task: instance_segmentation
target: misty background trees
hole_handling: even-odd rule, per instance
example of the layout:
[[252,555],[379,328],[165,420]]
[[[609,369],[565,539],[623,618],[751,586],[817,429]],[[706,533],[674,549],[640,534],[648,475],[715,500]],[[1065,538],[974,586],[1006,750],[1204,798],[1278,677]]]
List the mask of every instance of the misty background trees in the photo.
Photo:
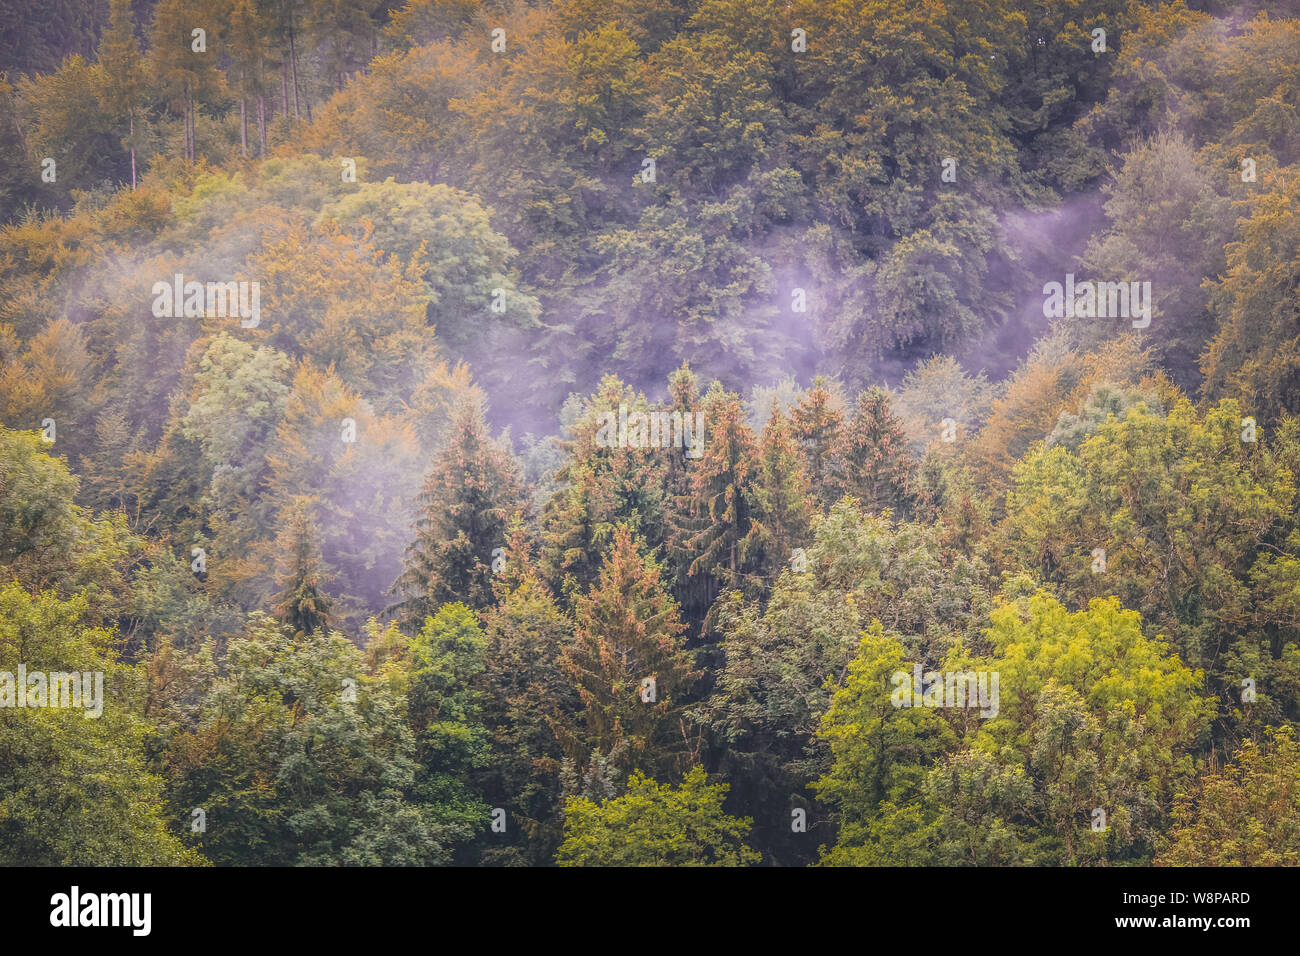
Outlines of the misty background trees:
[[[649,3],[299,0],[89,0],[7,6],[0,22],[0,665],[106,671],[109,700],[102,721],[56,711],[0,711],[0,822],[6,863],[423,864],[1039,864],[1300,862],[1292,736],[1300,715],[1300,445],[1296,281],[1300,176],[1300,22],[1280,3],[655,0]],[[895,709],[889,675],[916,666],[1001,673],[1001,711]],[[1153,283],[1153,319],[1044,317],[1042,286],[1065,276]],[[262,318],[155,315],[151,287],[178,275],[201,282],[257,281]],[[601,418],[619,410],[704,417],[703,453],[602,439]]]

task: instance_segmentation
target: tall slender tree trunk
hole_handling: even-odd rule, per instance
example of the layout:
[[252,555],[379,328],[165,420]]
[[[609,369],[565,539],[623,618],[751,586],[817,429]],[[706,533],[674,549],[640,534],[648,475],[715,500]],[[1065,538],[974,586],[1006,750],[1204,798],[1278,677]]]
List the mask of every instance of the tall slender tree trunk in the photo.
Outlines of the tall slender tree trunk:
[[131,170],[131,185],[132,191],[135,191],[137,183],[136,160],[136,154],[134,142],[134,132],[133,109],[128,115],[129,127]]
[[266,150],[266,133],[265,106],[263,94],[259,93],[258,98],[258,126],[260,142],[260,156],[265,158]]
[[301,118],[299,98],[299,87],[296,66],[296,49],[293,29],[291,24],[288,34],[290,58],[289,58],[293,95],[294,117],[296,121]]
[[241,146],[242,153],[246,158],[248,154],[247,135],[246,102],[244,97],[241,96],[240,105]]
[[282,60],[281,65],[281,83],[282,105],[282,113],[287,117],[289,113],[288,88],[288,66],[287,61]]

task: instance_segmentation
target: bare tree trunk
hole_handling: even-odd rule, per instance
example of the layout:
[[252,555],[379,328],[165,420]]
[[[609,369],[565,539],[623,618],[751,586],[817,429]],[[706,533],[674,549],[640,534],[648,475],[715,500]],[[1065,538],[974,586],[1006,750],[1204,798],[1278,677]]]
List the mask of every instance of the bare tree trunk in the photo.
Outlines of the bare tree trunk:
[[282,105],[282,113],[287,117],[289,114],[288,89],[288,66],[287,61],[281,61],[281,83]]
[[245,98],[241,96],[240,107],[241,113],[240,117],[241,133],[241,147],[242,153],[246,158],[248,154],[247,139],[247,130],[246,107]]
[[136,188],[137,183],[136,160],[136,153],[134,143],[134,132],[133,111],[129,113],[129,136],[131,143],[130,148],[131,170],[131,186],[133,192]]
[[290,57],[289,60],[292,80],[294,116],[295,120],[301,119],[299,97],[299,89],[298,78],[296,68],[296,50],[293,29],[291,25],[288,33]]
[[260,142],[260,156],[265,158],[266,150],[266,134],[265,107],[263,94],[259,93],[258,98],[258,126]]

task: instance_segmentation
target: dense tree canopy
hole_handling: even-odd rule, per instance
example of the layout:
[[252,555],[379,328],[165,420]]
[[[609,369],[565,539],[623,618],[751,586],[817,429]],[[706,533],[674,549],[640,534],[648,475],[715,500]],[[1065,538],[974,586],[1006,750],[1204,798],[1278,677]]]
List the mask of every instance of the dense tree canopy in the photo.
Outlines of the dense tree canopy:
[[[1300,695],[1300,21],[1286,3],[1212,4],[1180,0],[483,0],[59,1],[0,10],[0,655],[0,862],[48,865],[1296,865]],[[57,690],[76,674],[103,681],[98,716],[58,704]]]

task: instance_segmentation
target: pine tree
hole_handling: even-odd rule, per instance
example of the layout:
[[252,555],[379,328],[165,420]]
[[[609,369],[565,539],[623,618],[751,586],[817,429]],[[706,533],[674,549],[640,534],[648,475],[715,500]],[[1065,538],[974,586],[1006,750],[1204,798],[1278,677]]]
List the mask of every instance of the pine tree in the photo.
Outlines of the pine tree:
[[797,439],[804,453],[806,473],[816,501],[824,509],[834,503],[836,482],[840,466],[835,453],[840,444],[844,421],[841,401],[827,380],[818,376],[790,413]]
[[306,107],[307,120],[311,121],[310,100],[300,101],[297,43],[301,32],[301,24],[305,16],[306,0],[268,0],[269,5],[268,16],[274,20],[276,37],[285,45],[281,55],[282,112],[287,116],[291,107],[294,120],[301,119],[302,105]]
[[629,415],[654,411],[645,399],[612,375],[604,377],[597,392],[583,403],[574,423],[568,426],[569,439],[564,443],[567,459],[555,476],[560,488],[544,508],[544,543],[541,561],[545,577],[556,589],[571,597],[587,591],[596,579],[601,551],[605,550],[615,525],[623,521],[653,549],[659,546],[664,536],[664,485],[670,459],[683,453],[680,449],[624,447],[601,438],[601,416],[616,415],[625,404]]
[[544,507],[545,543],[542,562],[547,580],[561,593],[571,596],[584,592],[597,577],[599,564],[599,543],[608,526],[608,520],[613,511],[612,494],[607,482],[598,477],[593,461],[569,460],[556,477],[564,484]]
[[743,556],[749,558],[769,576],[775,576],[792,558],[793,549],[806,538],[813,509],[802,455],[796,443],[794,427],[774,398],[770,416],[761,434],[753,478],[747,493],[750,497],[752,530]]
[[95,448],[86,458],[87,471],[86,486],[95,505],[100,508],[126,510],[130,502],[128,471],[130,458],[137,449],[138,436],[132,432],[120,407],[111,406],[102,410],[95,421]]
[[[692,475],[699,462],[686,456],[686,450],[673,448],[666,451],[666,469],[664,475],[666,566],[671,573],[672,593],[682,608],[685,618],[698,627],[716,595],[715,583],[702,576],[690,574],[696,555],[684,546],[685,535],[691,526],[694,503],[692,495]],[[695,421],[694,415],[700,408],[700,387],[698,378],[684,362],[669,378],[670,412]]]
[[892,413],[888,394],[883,388],[873,387],[859,394],[852,419],[843,431],[837,457],[843,469],[834,482],[837,495],[853,494],[868,511],[877,512],[888,509],[898,518],[910,511],[912,500],[909,485],[915,466],[901,422]]
[[695,761],[700,743],[684,713],[683,704],[699,675],[682,643],[679,609],[662,585],[660,567],[652,557],[642,555],[640,544],[626,525],[619,526],[592,593],[578,600],[576,637],[562,652],[561,663],[583,703],[577,716],[558,715],[555,730],[572,765],[583,766],[594,757],[613,757],[618,777],[636,769],[677,773]]
[[[699,410],[700,390],[698,377],[692,372],[688,364],[684,363],[669,378],[670,413],[679,413],[684,419]],[[691,459],[686,456],[686,449],[672,448],[667,458],[667,469],[664,481],[666,496],[671,500],[673,496],[686,494],[690,485],[690,469]]]
[[275,616],[295,631],[310,635],[320,628],[328,628],[331,601],[323,591],[325,574],[322,564],[319,541],[314,518],[315,499],[304,496],[296,499],[281,517],[282,527],[277,539],[277,551],[282,557],[278,577],[279,591],[273,609]]
[[318,40],[318,55],[322,71],[332,80],[336,91],[343,91],[347,79],[367,63],[376,54],[378,31],[370,11],[376,6],[366,0],[318,0],[308,6],[305,30]]
[[507,807],[514,824],[483,856],[486,862],[507,864],[517,862],[548,864],[560,839],[560,777],[563,755],[549,720],[556,715],[577,713],[581,704],[560,663],[561,649],[572,640],[573,625],[547,589],[531,559],[527,532],[522,520],[512,520],[504,567],[495,577],[499,602],[482,614],[488,643],[483,700],[483,718],[492,740],[492,757],[480,775],[480,790],[493,806]]
[[701,614],[692,621],[700,623],[722,586],[736,586],[741,582],[743,553],[752,541],[751,502],[746,490],[755,462],[754,436],[745,420],[743,407],[737,395],[725,392],[716,384],[703,399],[706,438],[703,455],[692,471],[689,498],[680,508],[685,517],[674,530],[674,550],[692,557],[686,575],[708,583],[704,588],[704,603],[687,610]]
[[394,588],[402,597],[398,607],[404,626],[415,629],[442,604],[459,600],[476,609],[491,605],[493,598],[490,566],[494,549],[505,547],[508,521],[524,502],[519,466],[505,439],[498,441],[490,438],[480,406],[466,402],[456,412],[449,441],[438,455],[417,502],[422,513],[416,525],[416,539],[409,548],[404,570]]

